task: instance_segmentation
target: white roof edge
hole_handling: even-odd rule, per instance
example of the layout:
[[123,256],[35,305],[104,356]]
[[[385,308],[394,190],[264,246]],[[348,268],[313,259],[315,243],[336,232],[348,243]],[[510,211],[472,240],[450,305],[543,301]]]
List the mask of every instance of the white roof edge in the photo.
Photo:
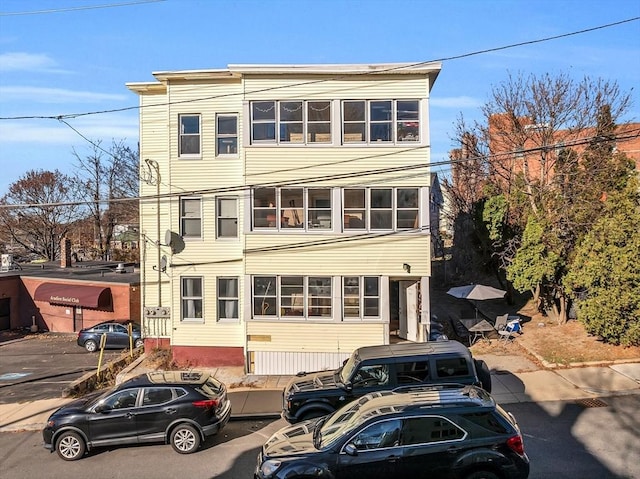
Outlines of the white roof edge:
[[423,73],[437,71],[441,70],[442,62],[418,62],[416,63],[384,63],[362,64],[250,64],[232,64],[228,65],[230,71],[241,73],[323,73],[327,74],[338,73],[346,74],[379,73]]

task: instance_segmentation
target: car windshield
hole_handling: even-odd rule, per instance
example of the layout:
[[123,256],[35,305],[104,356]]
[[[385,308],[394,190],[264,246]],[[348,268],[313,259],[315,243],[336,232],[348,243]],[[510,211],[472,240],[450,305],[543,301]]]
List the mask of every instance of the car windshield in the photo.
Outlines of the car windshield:
[[343,384],[348,383],[354,372],[360,362],[359,357],[355,351],[345,363],[340,372],[340,379]]
[[317,445],[320,450],[331,446],[338,440],[353,430],[367,418],[357,414],[362,403],[369,400],[365,397],[346,405],[329,416],[328,416],[319,431]]

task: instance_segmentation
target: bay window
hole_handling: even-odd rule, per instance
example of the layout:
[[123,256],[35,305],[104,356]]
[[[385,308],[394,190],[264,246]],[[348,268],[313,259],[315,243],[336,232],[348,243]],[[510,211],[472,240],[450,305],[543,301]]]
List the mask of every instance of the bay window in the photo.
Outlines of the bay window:
[[251,103],[251,138],[252,144],[268,143],[289,144],[306,144],[331,143],[331,101],[325,101],[280,100],[282,101],[256,101]]
[[344,144],[355,143],[389,143],[414,142],[419,141],[420,118],[419,113],[419,100],[347,100],[342,102],[342,139]]
[[332,278],[325,276],[306,276],[292,275],[290,276],[254,276],[253,281],[252,301],[253,307],[253,317],[274,318],[332,318]]

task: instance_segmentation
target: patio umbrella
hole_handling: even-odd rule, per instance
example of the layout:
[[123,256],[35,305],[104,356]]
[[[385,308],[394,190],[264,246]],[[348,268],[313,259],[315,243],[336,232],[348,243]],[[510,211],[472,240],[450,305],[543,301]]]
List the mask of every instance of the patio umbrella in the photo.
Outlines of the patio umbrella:
[[506,293],[506,291],[480,284],[471,284],[464,286],[454,287],[448,290],[446,294],[459,298],[470,300],[474,305],[476,316],[478,316],[478,308],[473,302],[477,300],[486,300],[503,298]]
[[448,294],[457,298],[472,300],[486,300],[503,298],[506,293],[506,291],[480,284],[470,284],[472,285],[461,286],[452,288],[447,291]]

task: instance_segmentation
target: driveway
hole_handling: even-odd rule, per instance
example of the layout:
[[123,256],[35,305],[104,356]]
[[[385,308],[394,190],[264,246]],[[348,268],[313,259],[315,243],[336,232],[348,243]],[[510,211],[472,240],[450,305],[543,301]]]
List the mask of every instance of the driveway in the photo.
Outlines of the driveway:
[[[63,390],[72,382],[86,373],[97,368],[99,357],[98,353],[91,354],[76,344],[76,334],[43,333],[25,336],[21,339],[0,343],[0,403],[5,404],[61,397]],[[120,356],[121,351],[111,350],[105,352],[103,359],[104,364]]]

